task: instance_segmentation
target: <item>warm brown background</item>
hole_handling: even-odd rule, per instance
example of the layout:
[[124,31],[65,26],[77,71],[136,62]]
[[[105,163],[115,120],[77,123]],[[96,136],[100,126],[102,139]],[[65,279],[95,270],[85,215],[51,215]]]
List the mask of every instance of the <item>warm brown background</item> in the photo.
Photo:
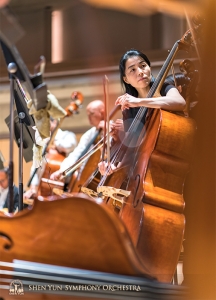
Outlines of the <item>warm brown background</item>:
[[[50,12],[51,1],[48,6],[39,7],[43,1],[31,2],[31,8],[28,1],[22,6],[21,1],[11,0],[20,21],[26,32],[25,38],[17,43],[17,47],[31,70],[41,54],[45,55],[48,61],[47,72],[55,74],[52,78],[46,78],[52,92],[65,104],[74,88],[80,88],[86,98],[86,103],[97,97],[102,97],[102,87],[99,74],[98,78],[89,79],[86,73],[82,75],[81,69],[116,66],[120,56],[127,48],[136,47],[144,50],[154,62],[163,61],[167,55],[167,51],[176,40],[180,38],[185,30],[186,24],[182,17],[170,16],[157,12],[141,17],[124,13],[90,7],[83,3],[79,3],[74,7],[67,7],[65,14],[65,31],[64,48],[65,63],[54,66],[49,63],[50,57],[49,43],[50,39],[50,31],[46,25]],[[216,254],[215,243],[215,181],[215,84],[216,80],[215,75],[216,64],[215,55],[215,0],[202,1],[206,22],[204,33],[203,50],[201,54],[202,66],[202,75],[200,83],[200,93],[199,104],[193,114],[197,124],[197,140],[195,146],[194,159],[193,164],[185,185],[186,217],[186,226],[184,266],[185,285],[189,287],[189,295],[187,300],[216,300],[215,285],[215,258]],[[9,102],[6,75],[2,58],[0,58],[2,83],[0,92],[1,120],[0,130],[3,138],[7,135],[7,130],[2,120],[7,116],[6,112]],[[76,119],[74,127],[69,123],[65,126],[82,133],[88,126],[83,112],[82,118]],[[112,81],[113,87],[112,102],[119,92],[119,87],[116,72],[110,72],[114,76]],[[54,73],[58,71],[79,70],[79,76],[65,76],[59,77]],[[8,160],[8,140],[1,139],[0,147]],[[15,172],[17,172],[17,160],[18,152],[15,146],[14,160],[15,164]],[[24,170],[25,181],[28,176],[28,166],[25,165]],[[74,2],[60,0],[63,5]],[[63,78],[67,81],[59,83]],[[93,86],[98,87],[92,90]]]
[[197,140],[195,145],[194,162],[187,182],[185,191],[186,207],[185,211],[186,219],[185,266],[184,265],[185,277],[185,283],[190,284],[191,292],[187,300],[212,300],[216,299],[216,279],[215,275],[216,267],[216,250],[215,246],[216,236],[216,222],[215,224],[216,202],[215,186],[216,180],[215,172],[216,160],[216,151],[215,144],[216,130],[215,118],[216,88],[215,86],[216,78],[215,74],[216,68],[215,44],[216,46],[215,1],[207,1],[204,11],[206,14],[206,19],[204,33],[203,50],[201,55],[202,63],[202,71],[200,85],[200,95],[198,108],[194,112],[194,117],[197,123]]

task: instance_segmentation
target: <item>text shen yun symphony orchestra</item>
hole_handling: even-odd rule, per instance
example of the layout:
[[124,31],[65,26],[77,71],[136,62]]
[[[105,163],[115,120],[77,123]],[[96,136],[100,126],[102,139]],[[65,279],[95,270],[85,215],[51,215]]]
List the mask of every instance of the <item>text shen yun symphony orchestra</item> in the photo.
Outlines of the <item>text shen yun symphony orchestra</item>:
[[55,291],[62,291],[60,290],[69,291],[95,291],[99,290],[110,291],[137,291],[137,292],[141,291],[141,287],[138,285],[51,285],[47,284],[49,285],[29,285],[28,288],[29,290],[34,291],[40,291],[44,290]]

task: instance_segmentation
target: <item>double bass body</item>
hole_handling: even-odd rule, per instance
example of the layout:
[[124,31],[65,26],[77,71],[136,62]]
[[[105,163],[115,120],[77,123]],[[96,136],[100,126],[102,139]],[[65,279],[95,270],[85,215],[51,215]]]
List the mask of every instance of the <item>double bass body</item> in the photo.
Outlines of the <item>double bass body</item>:
[[68,191],[71,192],[80,192],[82,187],[92,174],[92,171],[96,169],[97,169],[98,164],[100,161],[101,156],[101,152],[100,149],[91,155],[91,156],[84,165],[85,166],[81,166],[77,171],[77,174],[75,178],[75,180],[71,180],[69,185],[68,187]]
[[[127,184],[127,190],[132,193],[125,199],[120,207],[119,216],[123,221],[144,264],[150,271],[150,273],[155,275],[159,281],[170,282],[174,274],[178,260],[182,245],[185,227],[185,218],[183,214],[184,206],[183,189],[185,178],[189,170],[193,148],[193,144],[196,127],[195,123],[192,119],[181,116],[165,111],[155,109],[150,119],[145,137],[138,148],[133,167],[132,173]],[[131,168],[128,166],[117,171],[107,178],[106,185],[121,188]],[[115,202],[112,198],[104,199],[110,207],[116,211]],[[122,180],[115,180],[120,177]]]
[[[184,208],[183,189],[185,178],[189,169],[193,145],[195,129],[195,124],[191,119],[172,113],[158,109],[153,109],[150,116],[145,124],[146,134],[139,135],[140,144],[136,146],[132,154],[126,150],[127,159],[123,159],[130,162],[101,180],[98,190],[103,196],[105,201],[114,211],[119,208],[119,216],[124,223],[141,258],[145,266],[147,266],[151,274],[155,275],[159,281],[170,282],[172,279],[176,268],[183,240],[185,225],[185,219],[183,213]],[[178,51],[182,49],[188,51],[192,44],[191,33],[189,29],[181,40],[175,43],[157,77],[151,87],[146,98],[151,98],[160,94],[162,86],[175,57]],[[108,196],[109,187],[128,190],[131,194],[117,203],[113,196]],[[141,107],[138,112],[139,116],[134,118],[132,124],[128,130],[132,137],[136,132],[141,120],[146,114],[145,108]],[[132,79],[128,82],[133,86]],[[136,65],[136,59],[131,62]],[[121,100],[124,106],[125,99]]]

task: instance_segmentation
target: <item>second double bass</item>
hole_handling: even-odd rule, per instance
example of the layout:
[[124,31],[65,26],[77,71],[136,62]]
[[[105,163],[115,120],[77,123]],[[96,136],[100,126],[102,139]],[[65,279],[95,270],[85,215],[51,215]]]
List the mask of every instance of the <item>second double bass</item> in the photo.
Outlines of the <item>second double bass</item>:
[[[49,142],[45,146],[43,150],[43,155],[45,163],[43,167],[43,171],[39,179],[40,180],[37,192],[37,196],[41,195],[46,197],[47,196],[52,195],[52,189],[55,185],[50,181],[49,183],[49,178],[51,173],[59,169],[61,163],[65,158],[65,153],[61,152],[61,148],[58,147],[58,151],[54,144],[54,142],[56,135],[63,122],[65,118],[70,116],[74,113],[78,112],[78,110],[83,101],[83,95],[79,92],[73,92],[71,96],[71,101],[69,105],[65,109],[66,113],[65,117],[61,119],[57,122],[57,120],[50,121],[53,127],[51,131],[51,136]],[[32,182],[32,180],[37,172],[37,169],[35,169],[27,185],[29,187]],[[57,186],[59,185],[64,186],[64,182],[56,182]]]

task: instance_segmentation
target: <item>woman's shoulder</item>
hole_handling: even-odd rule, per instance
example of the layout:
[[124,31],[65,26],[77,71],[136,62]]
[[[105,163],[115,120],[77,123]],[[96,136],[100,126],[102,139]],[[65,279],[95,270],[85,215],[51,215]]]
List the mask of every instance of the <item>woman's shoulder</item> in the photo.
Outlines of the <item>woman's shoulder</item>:
[[166,95],[171,88],[175,88],[175,86],[167,82],[164,82],[160,91],[161,96],[166,96]]

